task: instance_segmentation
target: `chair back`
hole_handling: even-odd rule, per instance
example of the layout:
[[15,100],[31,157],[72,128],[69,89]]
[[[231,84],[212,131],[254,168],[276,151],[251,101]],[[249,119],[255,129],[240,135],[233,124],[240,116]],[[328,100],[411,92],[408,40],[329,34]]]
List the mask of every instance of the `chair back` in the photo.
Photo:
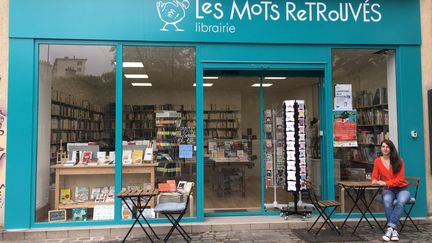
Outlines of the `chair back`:
[[186,199],[186,203],[185,208],[183,213],[185,213],[189,205],[190,198],[194,188],[195,183],[192,182],[192,185],[189,192],[182,195],[187,197]]
[[318,203],[320,200],[317,195],[316,190],[317,192],[316,187],[311,181],[307,180],[306,181],[306,186],[309,197],[312,203],[315,207],[315,208],[319,207],[318,204]]
[[418,190],[420,185],[420,179],[421,181],[420,177],[417,177],[405,176],[405,180],[410,184],[408,185],[415,188],[414,195],[410,196],[412,197],[416,199],[417,199]]

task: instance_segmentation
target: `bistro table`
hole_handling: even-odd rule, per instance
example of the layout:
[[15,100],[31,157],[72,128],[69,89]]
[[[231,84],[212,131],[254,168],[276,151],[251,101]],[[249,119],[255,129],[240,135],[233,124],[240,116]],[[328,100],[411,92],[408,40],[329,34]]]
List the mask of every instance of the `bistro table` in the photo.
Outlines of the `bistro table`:
[[[382,187],[383,186],[372,184],[372,181],[341,181],[337,184],[345,189],[348,195],[354,203],[345,220],[341,226],[341,228],[343,227],[353,211],[356,206],[361,214],[361,216],[357,224],[352,233],[353,234],[355,233],[363,218],[367,221],[371,228],[373,228],[371,223],[366,216],[368,212],[372,217],[375,222],[384,233],[384,230],[375,217],[371,211],[370,207]],[[365,193],[366,189],[376,189],[376,192],[374,192],[368,203],[367,198],[366,200]],[[360,205],[364,205],[365,209],[363,211]]]
[[159,239],[159,238],[143,214],[144,210],[153,197],[159,194],[159,192],[157,189],[149,190],[128,190],[124,189],[116,196],[123,201],[130,211],[133,212],[133,207],[137,208],[137,214],[135,220],[124,238],[122,242],[125,242],[128,236],[137,222],[138,222],[142,229],[152,243],[153,241],[149,234],[144,227],[140,221],[140,217],[144,220],[156,238]]

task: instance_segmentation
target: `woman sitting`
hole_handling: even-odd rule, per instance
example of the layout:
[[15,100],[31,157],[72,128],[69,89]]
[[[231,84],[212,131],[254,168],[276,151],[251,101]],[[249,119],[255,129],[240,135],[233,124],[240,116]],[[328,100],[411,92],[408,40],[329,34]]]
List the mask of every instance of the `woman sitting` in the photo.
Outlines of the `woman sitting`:
[[[408,183],[405,179],[404,174],[404,164],[397,151],[392,141],[388,140],[381,141],[381,148],[382,156],[376,158],[375,160],[371,179],[373,184],[385,186],[382,192],[382,196],[384,204],[384,209],[387,220],[387,229],[382,239],[386,241],[399,241],[399,235],[397,231],[397,225],[404,211],[404,207],[410,198],[410,193],[408,190]],[[393,203],[395,199],[397,199],[397,204]]]

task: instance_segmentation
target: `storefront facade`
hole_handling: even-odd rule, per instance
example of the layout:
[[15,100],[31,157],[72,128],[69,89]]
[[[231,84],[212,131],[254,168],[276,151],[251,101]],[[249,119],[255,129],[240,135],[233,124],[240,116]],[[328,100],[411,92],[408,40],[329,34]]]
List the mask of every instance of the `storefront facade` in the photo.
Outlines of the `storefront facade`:
[[[389,137],[395,142],[406,164],[405,174],[425,178],[420,49],[420,1],[343,1],[330,3],[295,1],[134,1],[127,4],[115,1],[99,1],[66,3],[48,0],[35,3],[16,1],[10,2],[10,13],[8,117],[8,154],[5,229],[67,226],[129,224],[120,200],[111,197],[125,187],[156,188],[168,180],[195,182],[194,206],[186,220],[201,221],[207,216],[242,215],[274,215],[265,205],[275,201],[272,187],[276,171],[266,166],[268,131],[266,127],[266,112],[286,100],[304,100],[308,112],[306,145],[308,149],[308,177],[321,186],[321,197],[342,199],[336,184],[338,180],[367,179],[380,140]],[[344,148],[334,136],[333,111],[337,102],[335,89],[338,84],[351,84],[351,105],[344,108],[357,111],[354,144]],[[222,157],[248,161],[247,168],[221,168],[208,164],[209,158],[214,162]],[[426,215],[426,187],[421,187],[414,215],[420,217]],[[154,177],[142,179],[140,169],[150,165],[140,160],[160,163],[153,166]],[[290,197],[279,188],[276,192],[281,203],[287,203]],[[55,214],[63,210],[66,222],[55,220]],[[240,192],[225,192],[225,182]],[[80,172],[65,172],[80,165],[85,168]],[[148,75],[133,80],[128,74]],[[85,152],[90,152],[90,159],[84,163]],[[154,222],[167,222],[155,215]],[[220,204],[221,198],[234,202]],[[169,124],[182,124],[170,130]],[[66,158],[62,160],[60,146]],[[98,152],[105,152],[100,160]],[[209,81],[210,76],[219,78]],[[214,87],[204,86],[211,82]]]

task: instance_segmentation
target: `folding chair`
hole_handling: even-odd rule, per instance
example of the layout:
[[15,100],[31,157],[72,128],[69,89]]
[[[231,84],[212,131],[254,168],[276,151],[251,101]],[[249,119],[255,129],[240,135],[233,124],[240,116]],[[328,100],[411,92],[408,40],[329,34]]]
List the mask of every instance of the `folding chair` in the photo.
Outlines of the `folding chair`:
[[[410,186],[415,187],[415,189],[414,196],[411,196],[410,200],[406,203],[406,206],[404,209],[405,217],[405,218],[402,223],[402,221],[400,221],[401,227],[399,231],[402,232],[403,229],[408,219],[411,221],[411,222],[420,233],[420,230],[417,225],[412,219],[410,216],[410,214],[414,206],[415,205],[419,187],[420,185],[420,178],[418,177],[411,177],[407,176],[404,178],[408,181],[409,185]],[[398,200],[394,200],[392,205],[396,205],[397,201]],[[408,211],[406,210],[407,208],[406,207],[408,207]]]
[[[183,195],[187,197],[186,202],[166,202],[158,204],[154,209],[154,213],[160,213],[166,216],[172,225],[171,229],[169,231],[165,237],[163,241],[167,242],[174,230],[177,230],[188,243],[192,239],[180,224],[180,222],[186,212],[189,205],[190,197],[192,192],[193,186],[192,187],[188,194]],[[178,215],[176,219],[174,215]]]
[[[331,216],[335,211],[338,206],[340,206],[340,203],[336,201],[326,200],[319,200],[315,191],[314,185],[312,183],[308,182],[307,183],[307,191],[309,195],[309,197],[312,203],[316,209],[319,213],[319,215],[315,221],[312,225],[308,230],[309,233],[321,217],[325,220],[324,221],[315,234],[316,237],[326,223],[333,232],[335,229],[340,236],[341,234],[340,232],[331,220]],[[329,208],[333,208],[328,215],[326,211]]]

